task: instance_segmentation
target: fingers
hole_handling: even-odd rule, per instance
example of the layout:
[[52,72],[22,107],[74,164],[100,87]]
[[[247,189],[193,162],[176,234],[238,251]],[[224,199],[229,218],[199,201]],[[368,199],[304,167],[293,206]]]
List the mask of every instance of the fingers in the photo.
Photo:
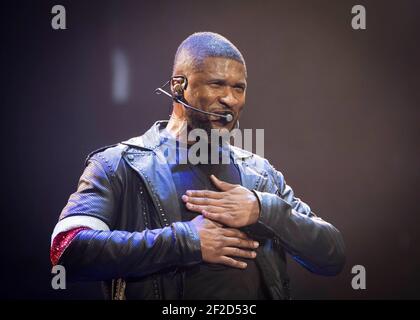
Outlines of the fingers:
[[247,266],[247,264],[245,262],[239,261],[229,257],[223,256],[221,258],[220,256],[220,261],[219,263],[232,267],[241,269],[245,269]]
[[231,216],[222,211],[217,212],[219,211],[214,210],[211,212],[206,208],[202,208],[201,211],[199,211],[204,217],[214,221],[217,221],[221,223],[226,225],[230,225]]
[[208,190],[187,190],[186,193],[186,195],[190,197],[205,198],[218,199],[222,199],[224,196],[225,195],[221,192],[212,191]]
[[244,262],[235,260],[233,257],[239,257],[249,259],[253,259],[257,256],[255,251],[258,247],[259,243],[251,239],[243,232],[237,229],[231,228],[215,227],[218,223],[204,218],[204,223],[200,233],[202,255],[203,257],[203,261],[211,263],[219,263],[231,267],[243,269],[248,265]]
[[211,175],[210,177],[212,181],[215,185],[217,187],[221,190],[223,191],[227,191],[236,187],[237,186],[220,180],[214,175]]
[[229,246],[233,246],[239,248],[254,249],[258,248],[259,244],[259,243],[253,240],[250,240],[233,237],[225,237],[224,239],[226,248],[227,247]]
[[256,253],[255,251],[245,250],[234,247],[227,247],[223,249],[223,254],[230,257],[240,257],[244,258],[253,259],[256,257]]
[[213,205],[215,206],[220,205],[220,199],[216,199],[204,197],[190,197],[186,195],[183,195],[182,198],[183,201],[186,202],[199,205]]
[[224,209],[223,208],[210,205],[201,205],[193,204],[189,202],[187,202],[186,205],[186,207],[190,210],[195,212],[202,213],[205,211],[211,211],[216,213],[220,213],[224,211]]
[[227,237],[234,237],[247,240],[251,240],[250,239],[247,235],[247,234],[243,232],[238,230],[239,229],[229,228],[224,228],[223,231],[223,235]]

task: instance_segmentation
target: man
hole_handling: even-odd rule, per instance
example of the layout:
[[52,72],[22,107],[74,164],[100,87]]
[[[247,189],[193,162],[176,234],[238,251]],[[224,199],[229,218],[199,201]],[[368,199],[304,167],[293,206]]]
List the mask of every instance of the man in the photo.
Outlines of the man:
[[[67,205],[63,210],[52,236],[51,259],[54,264],[65,265],[68,278],[75,280],[104,280],[108,298],[120,299],[289,299],[289,282],[286,270],[286,252],[307,269],[317,274],[334,275],[340,272],[344,264],[344,245],[339,231],[330,224],[315,216],[307,204],[298,199],[281,174],[272,167],[266,159],[228,144],[208,144],[216,153],[216,158],[228,154],[231,161],[225,164],[208,162],[194,164],[187,158],[195,142],[182,134],[184,130],[202,129],[209,134],[215,130],[231,130],[235,128],[245,103],[246,85],[246,65],[241,53],[229,40],[215,33],[205,32],[192,34],[180,45],[175,56],[171,89],[175,98],[169,122],[159,121],[142,136],[93,152],[88,156],[86,169],[80,179],[77,191],[71,195]],[[179,102],[184,102],[209,114],[187,108]],[[204,158],[212,160],[209,149],[204,149]],[[226,121],[229,114],[233,121]]]

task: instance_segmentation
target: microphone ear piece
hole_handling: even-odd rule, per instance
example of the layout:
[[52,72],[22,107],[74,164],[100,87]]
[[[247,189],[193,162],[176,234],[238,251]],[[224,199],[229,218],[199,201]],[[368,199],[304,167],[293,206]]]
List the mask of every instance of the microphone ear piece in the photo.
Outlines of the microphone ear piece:
[[178,83],[173,86],[173,92],[176,98],[180,99],[183,98],[184,94],[184,90],[181,84]]
[[184,97],[184,91],[187,87],[188,83],[188,81],[186,77],[182,75],[178,76],[173,76],[171,79],[171,85],[173,93],[174,96],[178,99],[183,99]]

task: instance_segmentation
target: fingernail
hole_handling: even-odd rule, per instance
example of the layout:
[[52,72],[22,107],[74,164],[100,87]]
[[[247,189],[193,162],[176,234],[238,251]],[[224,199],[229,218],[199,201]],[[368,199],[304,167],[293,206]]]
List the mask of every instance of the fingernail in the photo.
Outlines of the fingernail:
[[252,257],[255,258],[256,256],[256,252],[252,252]]
[[188,197],[185,195],[183,195],[182,198],[183,201],[188,201]]
[[247,264],[245,263],[241,263],[241,267],[244,268],[248,267],[247,266]]
[[257,248],[258,248],[259,244],[258,242],[253,242],[254,247]]
[[191,191],[189,190],[187,190],[186,193],[188,196],[191,196]]

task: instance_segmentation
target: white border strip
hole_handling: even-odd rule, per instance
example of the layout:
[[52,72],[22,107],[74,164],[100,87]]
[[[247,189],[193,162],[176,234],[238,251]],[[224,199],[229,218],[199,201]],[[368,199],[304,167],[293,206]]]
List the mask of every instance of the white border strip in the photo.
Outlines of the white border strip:
[[72,216],[65,218],[57,223],[54,229],[53,233],[51,237],[51,246],[54,239],[59,233],[64,232],[80,227],[87,227],[94,230],[109,231],[108,225],[98,218],[92,216],[84,215],[79,215],[75,216]]

